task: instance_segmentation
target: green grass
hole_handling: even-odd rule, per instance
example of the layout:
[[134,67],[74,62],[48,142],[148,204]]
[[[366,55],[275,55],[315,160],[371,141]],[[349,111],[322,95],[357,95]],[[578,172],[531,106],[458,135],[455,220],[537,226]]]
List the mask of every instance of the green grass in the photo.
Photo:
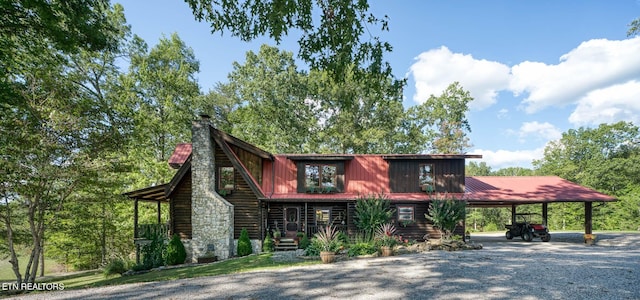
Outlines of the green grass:
[[[9,258],[5,258],[7,259],[0,260],[0,282],[5,281],[15,281],[16,279],[15,275],[13,271],[12,266],[9,262]],[[64,269],[60,264],[53,260],[45,258],[45,277],[59,272]],[[18,256],[19,266],[21,275],[23,276],[28,262],[28,256]],[[40,270],[38,268],[38,275],[40,274]]]
[[195,265],[150,272],[138,275],[110,277],[106,278],[100,271],[91,271],[72,275],[49,278],[46,282],[64,283],[65,289],[94,287],[132,283],[170,280],[237,273],[260,269],[279,268],[290,266],[317,264],[321,262],[318,260],[312,260],[297,262],[277,262],[272,260],[270,252],[269,253],[228,260],[215,263],[202,265]]

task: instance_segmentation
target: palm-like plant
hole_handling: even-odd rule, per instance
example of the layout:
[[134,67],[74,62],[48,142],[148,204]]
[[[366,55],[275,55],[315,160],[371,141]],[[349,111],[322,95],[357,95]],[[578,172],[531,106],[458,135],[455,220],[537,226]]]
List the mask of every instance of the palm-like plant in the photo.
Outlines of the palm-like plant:
[[457,224],[465,218],[465,214],[466,202],[462,200],[439,198],[441,199],[432,199],[429,207],[428,212],[425,216],[428,220],[432,221],[435,227],[439,228],[443,232],[442,239],[450,239]]
[[384,194],[375,195],[361,196],[356,202],[354,222],[357,227],[363,230],[368,234],[373,234],[376,229],[383,224],[388,222],[392,218],[395,211],[390,208],[390,202]]
[[376,230],[376,239],[380,244],[381,246],[392,247],[396,245],[397,241],[395,237],[396,230],[395,226],[389,223],[387,223],[380,225]]
[[339,232],[334,226],[330,225],[325,227],[321,227],[314,237],[318,246],[320,246],[320,251],[335,252],[338,246],[338,240]]

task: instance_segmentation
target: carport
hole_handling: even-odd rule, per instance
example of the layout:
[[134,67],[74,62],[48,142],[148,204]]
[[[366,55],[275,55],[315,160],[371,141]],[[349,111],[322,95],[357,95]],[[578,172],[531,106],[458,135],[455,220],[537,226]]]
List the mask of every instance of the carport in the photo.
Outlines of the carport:
[[584,202],[584,224],[585,234],[592,234],[592,211],[594,202],[609,202],[616,201],[615,198],[569,181],[556,176],[517,176],[513,177],[505,176],[474,176],[465,178],[465,198],[469,207],[485,208],[494,207],[511,207],[511,216],[512,224],[516,223],[515,216],[517,205],[536,204],[542,204],[542,217],[545,224],[547,223],[548,203],[575,202]]

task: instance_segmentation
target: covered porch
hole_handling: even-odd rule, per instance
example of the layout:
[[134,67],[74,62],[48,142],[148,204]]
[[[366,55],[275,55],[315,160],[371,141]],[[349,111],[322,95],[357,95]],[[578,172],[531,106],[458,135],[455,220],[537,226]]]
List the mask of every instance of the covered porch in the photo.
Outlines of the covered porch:
[[[162,222],[162,205],[169,205],[169,200],[165,195],[165,191],[168,185],[169,184],[163,184],[133,191],[123,194],[134,201],[134,227],[133,238],[136,250],[136,263],[140,264],[140,251],[141,247],[151,242],[152,238],[160,236],[167,238],[170,236],[171,231],[170,222]],[[154,203],[156,210],[156,222],[139,224],[139,218],[140,202],[149,203]]]
[[511,224],[516,224],[517,207],[524,205],[540,205],[540,212],[544,224],[548,223],[549,204],[558,203],[584,203],[584,235],[591,235],[593,231],[593,204],[616,201],[615,198],[555,176],[499,177],[491,176],[466,177],[466,192],[465,197],[470,208],[484,208],[507,207],[511,208]]

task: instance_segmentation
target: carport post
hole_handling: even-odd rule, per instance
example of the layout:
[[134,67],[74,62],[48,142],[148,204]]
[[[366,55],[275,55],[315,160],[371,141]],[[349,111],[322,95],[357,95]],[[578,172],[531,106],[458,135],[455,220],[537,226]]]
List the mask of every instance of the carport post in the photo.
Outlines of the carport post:
[[592,234],[592,202],[584,202],[585,206],[585,234]]
[[548,213],[548,203],[544,202],[543,204],[542,202],[542,215],[543,223],[546,227],[547,223]]
[[516,223],[516,205],[514,204],[512,204],[511,215],[511,223],[512,225]]

